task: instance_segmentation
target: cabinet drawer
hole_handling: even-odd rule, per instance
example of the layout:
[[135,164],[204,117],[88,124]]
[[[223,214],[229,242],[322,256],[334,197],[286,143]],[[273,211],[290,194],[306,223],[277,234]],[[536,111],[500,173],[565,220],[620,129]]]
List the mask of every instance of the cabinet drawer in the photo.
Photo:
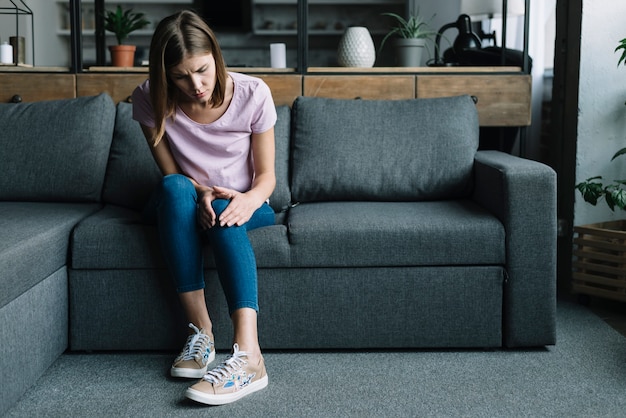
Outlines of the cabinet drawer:
[[48,100],[66,99],[75,97],[75,76],[71,74],[32,74],[2,73],[0,76],[0,103],[10,103],[14,96],[19,96],[22,102],[32,102]]
[[286,105],[291,106],[296,98],[302,94],[302,75],[269,75],[251,74],[249,75],[263,79],[271,89],[273,99],[276,106]]
[[304,79],[304,95],[306,96],[348,99],[360,98],[365,99],[410,99],[414,98],[415,86],[415,77],[410,75],[404,76],[394,76],[376,75],[372,76],[338,75],[331,75],[327,76],[322,75],[318,76],[306,76]]
[[481,126],[529,126],[531,121],[531,79],[529,75],[523,74],[519,75],[489,75],[417,76],[417,98],[446,97],[466,94],[478,97],[477,107],[479,115],[479,122]]
[[148,73],[136,74],[109,74],[96,73],[92,74],[77,74],[77,96],[93,96],[105,92],[110,95],[115,103],[122,101],[127,101],[136,87],[148,78]]

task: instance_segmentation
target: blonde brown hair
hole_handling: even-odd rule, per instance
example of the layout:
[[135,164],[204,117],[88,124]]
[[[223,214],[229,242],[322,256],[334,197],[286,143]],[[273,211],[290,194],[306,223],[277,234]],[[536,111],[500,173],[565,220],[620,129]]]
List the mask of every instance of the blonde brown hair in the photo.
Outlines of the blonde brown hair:
[[212,106],[217,107],[223,104],[227,78],[227,73],[222,53],[214,33],[202,18],[194,12],[188,10],[184,10],[165,18],[158,24],[151,41],[149,59],[150,96],[155,120],[155,134],[152,140],[154,147],[158,144],[165,134],[165,120],[169,117],[174,118],[177,95],[177,89],[170,79],[168,74],[169,70],[177,65],[187,56],[206,54],[212,54],[216,65],[216,84],[211,99]]

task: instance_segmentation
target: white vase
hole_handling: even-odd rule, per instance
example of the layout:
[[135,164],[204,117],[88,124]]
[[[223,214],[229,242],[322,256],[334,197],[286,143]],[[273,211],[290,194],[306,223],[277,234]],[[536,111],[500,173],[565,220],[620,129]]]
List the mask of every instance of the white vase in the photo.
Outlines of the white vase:
[[341,37],[338,48],[338,62],[340,66],[347,67],[373,67],[376,57],[374,44],[371,36],[367,28],[363,27],[349,27]]

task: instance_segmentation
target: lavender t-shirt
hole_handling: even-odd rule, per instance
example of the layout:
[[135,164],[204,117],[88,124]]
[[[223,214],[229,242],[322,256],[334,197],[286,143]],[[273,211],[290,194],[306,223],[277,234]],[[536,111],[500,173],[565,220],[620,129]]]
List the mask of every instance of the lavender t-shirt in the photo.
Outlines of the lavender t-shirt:
[[[254,176],[251,146],[251,134],[264,132],[273,127],[277,119],[276,109],[269,88],[261,79],[238,73],[228,72],[234,83],[234,91],[232,100],[224,114],[214,122],[207,124],[198,123],[190,119],[180,108],[176,108],[174,120],[167,118],[165,129],[169,145],[173,156],[183,173],[205,186],[221,186],[244,192],[250,189]],[[132,96],[133,104],[133,118],[143,125],[151,128],[155,126],[154,117],[149,95],[149,81],[146,81],[135,89]]]

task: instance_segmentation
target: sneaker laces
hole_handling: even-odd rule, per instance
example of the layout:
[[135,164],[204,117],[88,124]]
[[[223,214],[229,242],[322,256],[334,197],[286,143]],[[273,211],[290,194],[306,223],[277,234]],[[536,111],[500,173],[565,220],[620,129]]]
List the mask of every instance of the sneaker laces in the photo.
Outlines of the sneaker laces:
[[231,376],[242,369],[248,362],[242,358],[247,357],[247,352],[239,351],[239,347],[238,344],[234,344],[233,349],[233,354],[223,362],[223,363],[212,370],[207,372],[203,378],[204,380],[214,384],[217,384],[227,379],[231,378]]
[[192,360],[201,358],[204,354],[205,349],[207,346],[211,347],[212,343],[207,335],[203,333],[193,324],[189,322],[189,327],[195,331],[195,334],[190,335],[187,339],[185,346],[182,351],[177,358],[176,361],[181,361]]

